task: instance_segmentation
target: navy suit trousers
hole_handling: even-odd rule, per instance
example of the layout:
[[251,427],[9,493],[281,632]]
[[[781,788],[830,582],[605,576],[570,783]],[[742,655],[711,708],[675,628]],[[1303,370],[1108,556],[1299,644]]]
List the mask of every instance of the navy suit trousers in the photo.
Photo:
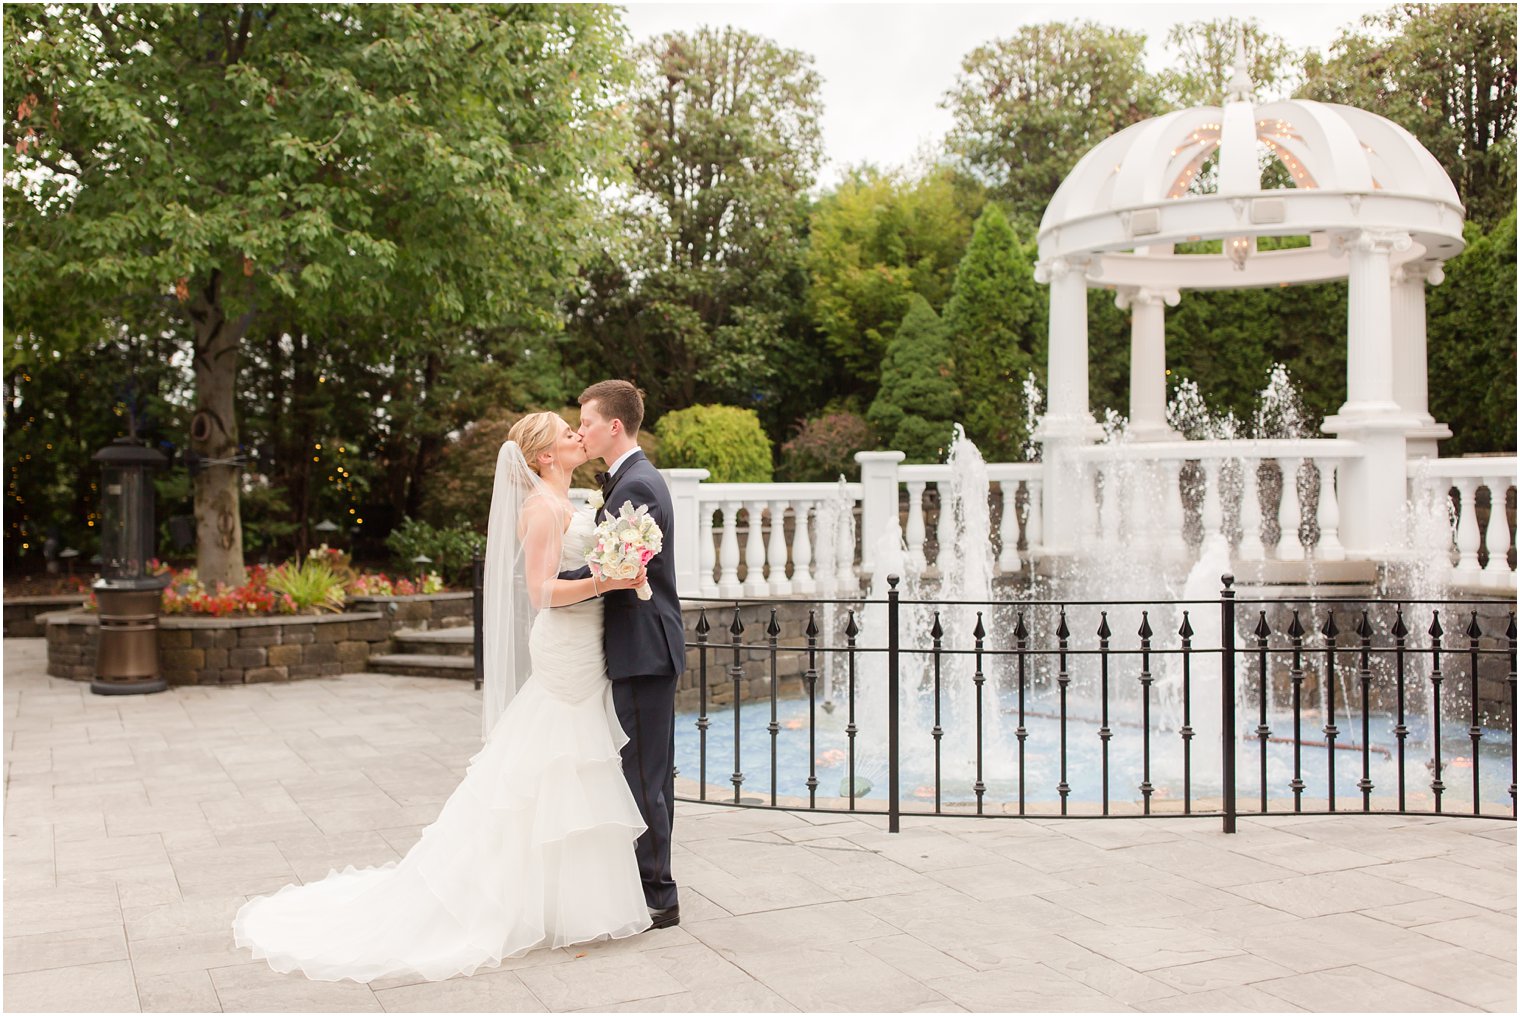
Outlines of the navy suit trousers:
[[674,809],[674,706],[677,678],[674,674],[629,677],[612,681],[613,698],[618,720],[631,741],[623,748],[624,773],[648,830],[635,842],[636,855],[647,905],[657,910],[677,905],[677,887],[673,877],[670,859]]

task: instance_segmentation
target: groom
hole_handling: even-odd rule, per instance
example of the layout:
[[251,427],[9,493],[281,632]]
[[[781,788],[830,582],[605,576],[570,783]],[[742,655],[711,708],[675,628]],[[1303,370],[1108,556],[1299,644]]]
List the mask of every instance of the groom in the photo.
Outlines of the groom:
[[[604,631],[605,653],[618,720],[630,739],[623,751],[624,772],[648,830],[636,842],[636,854],[653,929],[679,924],[677,889],[671,870],[671,832],[674,815],[674,705],[677,682],[685,663],[683,626],[675,580],[672,502],[666,482],[638,447],[637,436],[644,414],[642,395],[634,385],[624,380],[605,380],[589,386],[581,395],[581,436],[589,456],[608,462],[607,472],[599,475],[606,512],[614,518],[624,501],[645,506],[665,535],[665,550],[650,560],[646,572],[653,597],[642,601],[632,589],[604,593],[605,614]],[[562,579],[588,576],[589,567],[561,574]]]

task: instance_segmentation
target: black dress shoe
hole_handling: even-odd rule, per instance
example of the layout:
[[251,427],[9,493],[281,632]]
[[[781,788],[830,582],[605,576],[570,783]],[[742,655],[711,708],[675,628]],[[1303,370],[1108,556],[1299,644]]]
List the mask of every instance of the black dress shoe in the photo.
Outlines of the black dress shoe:
[[675,905],[661,909],[650,908],[649,912],[652,922],[649,930],[667,928],[677,926],[680,922],[679,905]]

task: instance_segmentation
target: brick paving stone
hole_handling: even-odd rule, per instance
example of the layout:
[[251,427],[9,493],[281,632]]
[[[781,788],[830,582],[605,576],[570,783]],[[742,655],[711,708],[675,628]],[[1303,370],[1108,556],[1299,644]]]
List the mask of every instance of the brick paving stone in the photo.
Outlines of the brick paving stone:
[[1224,836],[1216,818],[1121,822],[904,817],[902,834],[887,834],[881,815],[777,812],[679,803],[673,863],[683,890],[681,927],[614,942],[534,952],[472,977],[431,984],[403,975],[360,986],[278,974],[231,945],[230,917],[247,898],[338,867],[394,860],[414,844],[478,748],[477,696],[467,683],[361,674],[276,684],[176,688],[159,695],[102,700],[81,684],[44,676],[42,639],[5,641],[5,1007],[16,1010],[281,1011],[790,1011],[794,1009],[1264,1011],[1348,1008],[1515,1009],[1515,825],[1506,822],[1430,816],[1242,816],[1238,835]]

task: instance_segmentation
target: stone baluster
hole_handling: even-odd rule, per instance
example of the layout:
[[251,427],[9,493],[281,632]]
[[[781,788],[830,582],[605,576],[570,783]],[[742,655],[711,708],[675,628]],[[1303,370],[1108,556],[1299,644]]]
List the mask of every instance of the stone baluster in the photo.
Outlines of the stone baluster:
[[765,543],[763,525],[765,502],[751,500],[746,507],[747,535],[744,558],[746,566],[746,579],[743,587],[746,596],[761,598],[769,595],[769,587],[765,575]]
[[1200,461],[1204,476],[1204,487],[1200,518],[1204,545],[1208,544],[1214,536],[1222,536],[1223,510],[1220,491],[1221,483],[1221,461],[1217,458],[1207,458]]
[[699,548],[700,572],[699,576],[701,595],[705,597],[717,597],[719,593],[719,586],[715,578],[716,556],[713,528],[713,517],[717,507],[713,502],[699,503],[698,510],[700,530]]
[[1320,459],[1315,462],[1319,475],[1319,498],[1316,517],[1319,531],[1319,540],[1314,551],[1315,560],[1338,561],[1346,559],[1346,551],[1339,538],[1340,517],[1338,485],[1339,462],[1334,459]]
[[839,501],[827,500],[819,503],[815,512],[817,541],[816,550],[817,563],[815,584],[817,594],[824,598],[832,598],[838,593],[838,586],[835,568],[835,546],[839,522]]
[[1028,480],[1026,488],[1025,523],[1024,527],[1026,550],[1031,559],[1031,566],[1037,549],[1043,547],[1043,485],[1041,479]]
[[739,546],[737,536],[737,518],[741,503],[735,501],[728,501],[723,504],[723,525],[721,541],[720,559],[721,573],[719,583],[721,597],[738,597],[743,595],[743,588],[738,577],[738,568],[740,560]]
[[923,499],[927,484],[923,481],[906,481],[908,496],[908,514],[905,535],[907,550],[907,562],[909,571],[914,574],[921,574],[926,566],[924,547],[926,535],[923,508]]
[[806,596],[815,594],[818,590],[813,575],[813,548],[809,533],[809,519],[816,505],[814,501],[798,501],[794,507],[794,531],[792,545],[792,555],[793,569],[791,581],[795,593]]
[[1484,569],[1485,584],[1496,586],[1508,585],[1511,575],[1508,563],[1508,556],[1511,540],[1506,510],[1507,492],[1514,478],[1503,476],[1494,476],[1486,479],[1491,501],[1490,513],[1485,532],[1485,543],[1488,550],[1488,564]]
[[1184,503],[1180,484],[1181,460],[1166,459],[1161,462],[1163,473],[1162,500],[1162,513],[1164,528],[1162,546],[1166,557],[1181,558],[1187,553],[1187,547],[1183,534],[1184,526]]
[[1456,541],[1459,556],[1455,577],[1458,582],[1464,584],[1476,584],[1482,581],[1482,573],[1478,563],[1478,553],[1480,542],[1475,504],[1479,480],[1471,477],[1462,477],[1452,481],[1459,493],[1460,501],[1457,520]]
[[1279,511],[1279,521],[1281,533],[1276,555],[1278,560],[1293,561],[1303,560],[1305,556],[1299,533],[1302,516],[1298,482],[1298,477],[1302,457],[1286,457],[1278,460],[1282,471],[1281,497]]
[[852,595],[858,591],[858,582],[854,568],[854,562],[856,546],[855,541],[853,504],[848,501],[840,501],[839,528],[835,543],[837,588],[841,595]]
[[1242,497],[1240,513],[1241,540],[1237,553],[1241,560],[1254,561],[1262,560],[1266,553],[1261,537],[1262,517],[1260,506],[1258,470],[1261,464],[1261,459],[1243,458],[1242,463]]
[[1002,515],[999,529],[1001,542],[1001,548],[998,561],[998,567],[1003,574],[1015,574],[1021,570],[1021,560],[1017,549],[1019,532],[1016,508],[1017,481],[1006,479],[999,481],[1002,504]]
[[771,596],[791,596],[793,591],[793,583],[786,575],[787,559],[787,545],[785,537],[785,516],[788,505],[788,501],[773,501],[770,505],[770,521],[771,527],[767,549],[767,569]]
[[937,481],[936,486],[939,497],[939,510],[936,530],[937,544],[936,569],[947,557],[945,550],[955,540],[954,497],[952,490],[952,482],[948,479]]

